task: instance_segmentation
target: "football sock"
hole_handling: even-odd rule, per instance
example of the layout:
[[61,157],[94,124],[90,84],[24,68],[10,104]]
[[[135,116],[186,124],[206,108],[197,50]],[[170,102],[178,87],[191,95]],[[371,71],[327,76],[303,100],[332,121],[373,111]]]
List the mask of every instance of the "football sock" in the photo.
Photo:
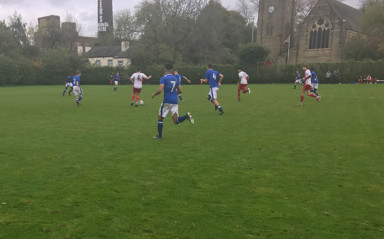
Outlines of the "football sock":
[[181,123],[187,119],[187,115],[186,115],[179,117],[176,122],[176,124],[177,124]]
[[182,97],[180,93],[178,96],[181,101],[182,101]]
[[304,96],[301,96],[301,102],[303,102],[304,98]]
[[138,95],[136,98],[136,103],[138,103],[140,98]]
[[134,102],[135,96],[136,95],[132,94],[132,102]]
[[117,87],[114,87],[114,91],[117,91]]
[[63,93],[63,97],[65,95],[66,91],[66,89],[64,89]]
[[296,89],[296,83],[294,86],[294,89]]
[[161,137],[162,137],[163,122],[163,120],[159,120],[158,123],[158,136]]
[[220,105],[218,106],[217,106],[220,112],[223,112],[223,110]]
[[72,87],[68,93],[70,94],[73,90]]
[[317,98],[317,95],[316,95],[312,93],[313,94],[308,95],[314,98]]
[[80,102],[83,98],[80,94],[79,99]]
[[318,96],[317,90],[315,88],[314,93],[314,94]]

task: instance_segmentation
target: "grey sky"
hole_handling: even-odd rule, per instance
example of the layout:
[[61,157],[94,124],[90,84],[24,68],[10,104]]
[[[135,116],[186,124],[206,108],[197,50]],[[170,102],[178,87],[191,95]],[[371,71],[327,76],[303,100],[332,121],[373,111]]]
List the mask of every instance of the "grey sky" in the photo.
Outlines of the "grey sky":
[[[76,0],[68,0],[64,1],[58,0],[0,0],[0,20],[4,20],[8,23],[8,18],[16,11],[21,15],[24,21],[29,25],[37,25],[37,18],[50,15],[57,15],[61,17],[61,21],[64,22],[68,13],[75,17],[79,23],[83,25],[82,35],[89,36],[96,36],[97,26],[97,0],[84,0],[80,1]],[[135,5],[136,6],[143,0],[114,0],[113,3],[114,13],[124,9],[130,9],[133,13]],[[236,0],[221,0],[223,6],[229,9],[236,9]],[[347,0],[343,2],[354,7],[359,7],[359,0]]]

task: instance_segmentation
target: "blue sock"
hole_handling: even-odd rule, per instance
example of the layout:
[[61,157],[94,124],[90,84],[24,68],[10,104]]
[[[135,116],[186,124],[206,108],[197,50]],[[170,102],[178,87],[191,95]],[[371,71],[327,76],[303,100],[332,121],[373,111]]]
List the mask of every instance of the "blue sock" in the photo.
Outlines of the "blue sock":
[[63,91],[63,97],[65,94],[66,90]]
[[79,101],[81,101],[83,97],[80,95],[79,97]]
[[158,123],[158,136],[161,137],[162,137],[163,122],[163,120],[159,120]]
[[180,93],[179,96],[179,98],[182,102],[182,97]]
[[70,89],[69,94],[74,90]]
[[223,112],[223,110],[219,104],[218,108],[220,112]]
[[186,115],[179,117],[177,120],[176,124],[177,124],[181,123],[187,119],[187,115]]

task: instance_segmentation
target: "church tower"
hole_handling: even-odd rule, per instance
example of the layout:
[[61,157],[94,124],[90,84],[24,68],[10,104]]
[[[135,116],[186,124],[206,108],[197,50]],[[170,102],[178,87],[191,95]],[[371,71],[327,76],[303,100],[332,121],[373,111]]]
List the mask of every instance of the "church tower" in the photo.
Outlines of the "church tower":
[[292,23],[294,22],[294,18],[295,0],[260,0],[259,4],[259,8],[257,28],[257,43],[262,46],[270,50],[269,60],[274,64],[284,64],[287,62],[288,54],[289,41],[292,41],[293,29]]

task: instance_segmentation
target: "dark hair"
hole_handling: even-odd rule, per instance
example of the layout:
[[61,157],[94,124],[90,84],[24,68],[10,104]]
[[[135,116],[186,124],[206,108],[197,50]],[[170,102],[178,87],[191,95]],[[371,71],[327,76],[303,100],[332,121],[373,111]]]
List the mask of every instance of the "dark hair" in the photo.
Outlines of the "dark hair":
[[78,75],[82,72],[80,70],[76,70],[75,74]]
[[212,69],[213,65],[212,64],[208,64],[208,68]]
[[141,69],[142,68],[138,67],[137,66],[136,71],[141,71]]
[[165,69],[168,70],[172,70],[173,69],[173,65],[170,63],[169,63],[165,65]]
[[242,67],[240,67],[237,69],[242,71],[243,70]]

